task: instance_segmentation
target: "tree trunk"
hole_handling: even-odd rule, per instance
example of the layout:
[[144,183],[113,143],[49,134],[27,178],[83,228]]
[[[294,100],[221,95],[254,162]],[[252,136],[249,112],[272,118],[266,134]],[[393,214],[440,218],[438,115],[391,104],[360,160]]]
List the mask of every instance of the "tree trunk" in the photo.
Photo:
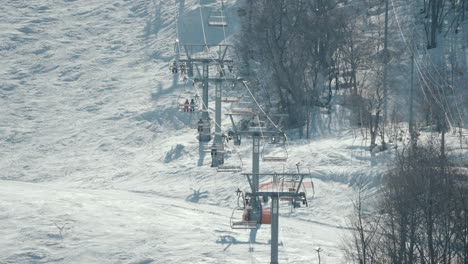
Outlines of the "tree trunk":
[[430,2],[431,6],[431,41],[429,49],[430,48],[436,48],[436,38],[437,26],[437,22],[438,18],[437,13],[438,4],[439,0],[433,0]]

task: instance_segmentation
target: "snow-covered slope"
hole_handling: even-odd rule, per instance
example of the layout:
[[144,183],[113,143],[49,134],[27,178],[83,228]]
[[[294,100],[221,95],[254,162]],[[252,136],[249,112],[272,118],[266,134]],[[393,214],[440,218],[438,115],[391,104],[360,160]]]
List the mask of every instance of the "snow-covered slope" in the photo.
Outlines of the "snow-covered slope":
[[[226,36],[229,41],[238,27],[235,16],[236,2],[227,3],[231,24],[226,31],[201,27],[199,1],[116,0],[86,1],[61,0],[39,1],[8,1],[2,3],[0,54],[2,58],[0,69],[0,205],[0,263],[248,263],[267,263],[269,259],[269,228],[264,226],[259,232],[258,244],[248,245],[248,231],[232,231],[229,226],[231,211],[236,204],[235,189],[247,187],[247,182],[240,174],[218,173],[209,167],[210,158],[200,151],[195,132],[188,127],[195,117],[179,111],[173,106],[185,89],[183,82],[174,79],[167,66],[174,55],[174,43],[176,36],[175,14],[180,13],[179,28],[181,42],[204,43],[203,29],[209,43],[218,43]],[[290,158],[289,164],[261,165],[262,171],[294,171],[296,162],[301,162],[304,170],[310,170],[315,178],[315,196],[309,199],[310,207],[291,212],[289,207],[283,206],[280,221],[280,260],[284,263],[300,263],[316,261],[315,247],[323,248],[322,263],[344,263],[340,240],[347,232],[346,217],[351,211],[353,192],[347,184],[360,177],[372,175],[374,171],[370,169],[370,154],[363,148],[361,138],[350,131],[333,137],[312,141],[293,141],[288,147]],[[250,170],[250,143],[238,148],[246,171]],[[215,1],[203,1],[202,17],[206,20],[209,5],[215,6]],[[384,165],[385,155],[377,154],[376,172]],[[194,191],[200,191],[201,197],[194,196]]]

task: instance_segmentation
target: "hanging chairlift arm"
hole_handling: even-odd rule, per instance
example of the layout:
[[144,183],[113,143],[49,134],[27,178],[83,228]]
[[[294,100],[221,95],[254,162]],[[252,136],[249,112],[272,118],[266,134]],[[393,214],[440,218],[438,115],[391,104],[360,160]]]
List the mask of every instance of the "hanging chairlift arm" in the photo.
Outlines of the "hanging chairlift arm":
[[298,187],[296,189],[296,193],[299,193],[300,188],[302,184],[303,180],[305,176],[303,175],[301,175]]
[[248,182],[251,188],[251,190],[254,190],[253,183],[251,178],[248,174],[247,176],[246,174]]
[[[227,45],[224,49],[222,56],[220,56],[220,60],[223,60],[223,62],[228,49],[228,47]],[[221,50],[221,45],[220,48]]]
[[238,131],[237,126],[236,126],[232,116],[233,115],[229,115],[231,121],[234,131],[235,135],[238,135]]
[[[200,73],[199,65],[195,65],[196,70],[198,74],[198,76],[202,76],[201,71]],[[194,80],[196,82],[197,82],[195,78]]]

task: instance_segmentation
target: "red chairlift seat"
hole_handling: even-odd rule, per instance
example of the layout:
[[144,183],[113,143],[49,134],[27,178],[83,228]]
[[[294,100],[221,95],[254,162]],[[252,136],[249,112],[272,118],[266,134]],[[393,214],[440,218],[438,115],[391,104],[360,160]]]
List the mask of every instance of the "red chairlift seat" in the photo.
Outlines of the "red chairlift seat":
[[271,208],[262,208],[262,224],[271,224]]

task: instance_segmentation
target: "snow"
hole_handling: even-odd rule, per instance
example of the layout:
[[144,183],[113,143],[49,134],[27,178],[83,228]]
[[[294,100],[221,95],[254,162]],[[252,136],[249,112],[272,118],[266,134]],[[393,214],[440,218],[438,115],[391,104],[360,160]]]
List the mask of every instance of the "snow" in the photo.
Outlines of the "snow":
[[[269,258],[269,231],[266,227],[259,230],[258,237],[259,244],[248,245],[248,231],[236,231],[230,229],[229,220],[231,209],[223,206],[195,203],[148,192],[132,192],[120,190],[91,190],[87,188],[64,188],[63,185],[9,181],[2,181],[0,188],[3,197],[0,203],[0,231],[3,238],[0,263],[47,263],[51,262],[72,263],[245,263],[247,258],[264,262]],[[315,217],[310,219],[309,214],[300,214],[294,217],[285,212],[281,218],[281,244],[280,249],[281,259],[290,263],[298,263],[316,258],[312,249],[319,247],[324,249],[326,263],[340,263],[339,244],[332,242],[341,238],[343,227],[327,223]],[[336,192],[347,188],[342,185],[331,186],[321,182],[317,185]],[[318,194],[314,203],[321,201],[325,196]],[[249,246],[255,249],[249,256]],[[57,228],[64,226],[62,232]],[[332,208],[336,204],[328,204]],[[312,212],[320,209],[314,208]]]
[[[236,205],[235,189],[248,187],[246,179],[238,173],[217,173],[210,165],[210,157],[201,151],[205,147],[196,141],[196,131],[189,128],[197,115],[179,112],[173,104],[184,95],[184,83],[174,79],[166,67],[174,55],[173,46],[176,38],[175,15],[180,12],[180,43],[203,43],[198,0],[180,1],[179,7],[172,1],[114,0],[88,1],[5,1],[0,19],[1,36],[0,51],[3,61],[0,71],[0,226],[0,263],[247,263],[269,263],[269,226],[263,226],[259,231],[256,244],[248,244],[248,231],[232,230],[229,225],[232,210]],[[296,171],[296,162],[301,162],[301,172],[312,172],[316,195],[308,197],[310,207],[293,210],[282,201],[280,224],[280,263],[317,262],[316,248],[322,248],[321,263],[345,263],[341,241],[348,231],[346,218],[352,211],[353,184],[364,179],[372,183],[384,168],[392,154],[376,153],[376,166],[371,167],[371,156],[358,132],[349,130],[326,138],[292,141],[288,146],[289,163],[261,163],[262,172]],[[209,42],[218,43],[226,36],[229,42],[239,26],[234,15],[237,2],[228,4],[229,27],[224,31],[205,27]],[[244,172],[251,171],[251,140],[244,139],[237,151],[241,155]],[[231,155],[225,163],[239,164],[236,155]],[[206,6],[201,12],[205,18],[209,10]],[[282,149],[272,149],[271,153],[280,154]],[[224,104],[226,110],[236,104]]]

